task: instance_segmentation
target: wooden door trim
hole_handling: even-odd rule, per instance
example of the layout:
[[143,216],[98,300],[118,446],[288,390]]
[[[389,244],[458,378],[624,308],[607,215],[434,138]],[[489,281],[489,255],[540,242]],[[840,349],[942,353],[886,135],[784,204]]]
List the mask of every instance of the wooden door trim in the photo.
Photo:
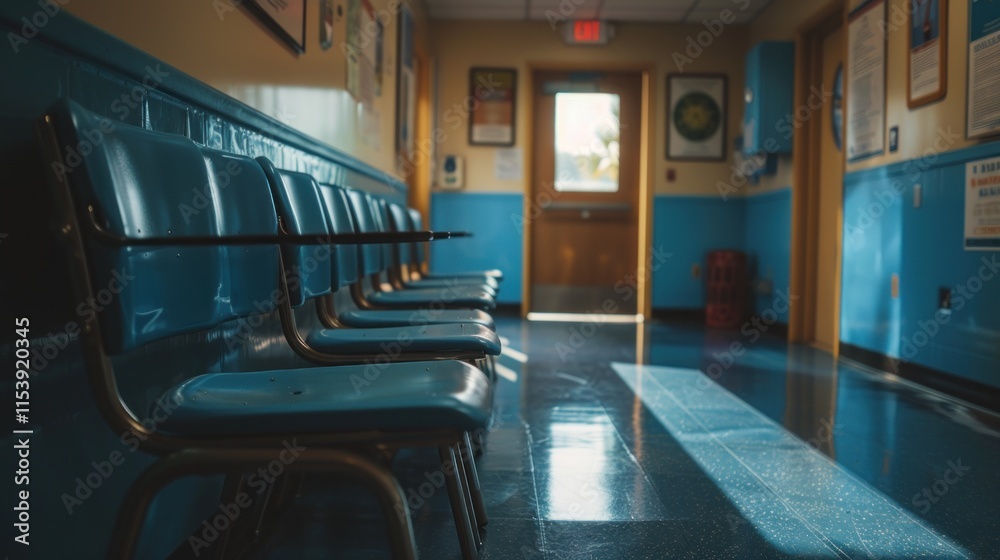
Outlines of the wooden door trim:
[[533,131],[535,108],[535,74],[540,71],[551,72],[588,70],[639,74],[641,78],[640,107],[640,171],[639,176],[637,261],[644,272],[637,279],[637,312],[648,318],[652,311],[650,251],[652,232],[652,202],[655,167],[655,162],[650,156],[655,153],[655,140],[652,103],[655,99],[656,65],[652,63],[620,64],[609,62],[602,63],[533,61],[528,63],[522,95],[527,96],[527,101],[520,104],[524,109],[527,131],[524,135],[525,167],[525,176],[523,212],[524,220],[523,241],[522,293],[521,316],[526,318],[531,308],[531,260],[533,200],[533,180],[535,165]]
[[[799,298],[790,305],[788,340],[794,342],[812,342],[815,338],[815,324],[817,313],[817,271],[819,227],[819,191],[820,163],[819,142],[823,120],[809,118],[794,132],[793,149],[797,155],[793,171],[792,207],[791,292]],[[796,56],[795,107],[807,106],[813,84],[822,83],[822,46],[824,38],[839,27],[846,29],[846,6],[843,0],[832,0],[799,28],[796,35]],[[840,272],[842,259],[840,234],[838,233],[835,248],[836,261],[834,268],[837,276],[834,280],[835,302],[835,356],[838,350],[839,330],[839,306],[841,286]]]
[[[432,125],[431,73],[432,59],[422,45],[418,42],[414,47],[414,55],[417,60],[417,73],[415,111],[416,109],[414,138],[418,140],[430,138]],[[430,218],[429,209],[430,205],[431,163],[436,155],[432,152],[415,154],[411,159],[410,163],[412,171],[405,179],[409,190],[407,205],[420,211],[423,218],[423,222],[429,229],[430,225]]]

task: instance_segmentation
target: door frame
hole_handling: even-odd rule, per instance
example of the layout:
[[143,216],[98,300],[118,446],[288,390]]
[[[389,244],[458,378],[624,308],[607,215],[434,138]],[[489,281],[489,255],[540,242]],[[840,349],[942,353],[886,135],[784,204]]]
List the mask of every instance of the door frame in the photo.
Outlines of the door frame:
[[436,144],[432,142],[427,144],[429,149],[422,153],[419,144],[423,139],[429,139],[432,134],[432,66],[434,62],[422,42],[417,40],[414,45],[414,56],[417,68],[416,76],[415,123],[414,137],[415,141],[415,149],[408,162],[412,170],[404,179],[408,187],[407,205],[418,210],[421,214],[426,227],[430,229],[430,216],[429,211],[432,177],[431,163],[436,159]]
[[[652,308],[651,288],[652,284],[651,273],[652,203],[655,167],[656,140],[653,103],[656,98],[656,65],[652,63],[624,64],[609,62],[578,63],[538,61],[529,61],[526,66],[526,73],[519,106],[524,107],[525,119],[522,130],[531,131],[535,110],[534,104],[535,78],[536,71],[558,72],[578,72],[582,71],[635,73],[641,76],[639,179],[638,235],[637,260],[641,274],[637,274],[637,310],[640,320],[650,316]],[[533,189],[532,180],[535,167],[535,145],[532,133],[525,133],[523,146],[525,151],[525,177],[523,197],[523,256],[521,317],[526,318],[531,307],[531,242],[533,233],[532,218],[537,211],[532,197]]]
[[[815,324],[818,298],[817,279],[819,228],[819,196],[821,119],[809,118],[794,132],[793,143],[794,161],[793,165],[791,263],[791,293],[799,296],[790,306],[788,339],[792,342],[809,343],[815,340]],[[795,92],[795,107],[807,107],[812,85],[822,82],[823,59],[823,39],[838,28],[846,29],[846,3],[842,0],[831,0],[798,28],[796,35]],[[842,217],[835,237],[834,326],[835,337],[833,351],[835,358],[839,351],[839,328],[842,281]],[[842,165],[846,167],[846,160],[842,149]],[[847,60],[847,38],[843,59]]]

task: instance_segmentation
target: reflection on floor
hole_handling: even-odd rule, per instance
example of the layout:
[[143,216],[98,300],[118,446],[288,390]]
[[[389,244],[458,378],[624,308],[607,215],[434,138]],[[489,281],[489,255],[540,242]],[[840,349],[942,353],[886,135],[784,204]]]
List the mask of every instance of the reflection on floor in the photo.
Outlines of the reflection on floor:
[[[482,557],[492,559],[828,558],[997,558],[1000,536],[1000,417],[831,359],[828,354],[763,336],[758,340],[690,326],[532,323],[500,318],[497,329],[507,340],[498,394],[500,412],[478,468],[491,518]],[[375,503],[354,489],[308,479],[297,503],[257,558],[330,558],[388,558]],[[445,491],[434,486],[435,451],[412,451],[398,458],[394,467],[408,495],[422,559],[460,558]],[[635,368],[636,362],[669,367]]]

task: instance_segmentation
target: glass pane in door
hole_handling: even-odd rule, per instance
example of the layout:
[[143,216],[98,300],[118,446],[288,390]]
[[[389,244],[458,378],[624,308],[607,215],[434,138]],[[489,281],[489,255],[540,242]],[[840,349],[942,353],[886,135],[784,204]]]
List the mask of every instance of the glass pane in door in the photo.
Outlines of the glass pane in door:
[[562,192],[617,192],[619,188],[620,110],[620,95],[605,93],[556,93],[555,98],[555,190]]

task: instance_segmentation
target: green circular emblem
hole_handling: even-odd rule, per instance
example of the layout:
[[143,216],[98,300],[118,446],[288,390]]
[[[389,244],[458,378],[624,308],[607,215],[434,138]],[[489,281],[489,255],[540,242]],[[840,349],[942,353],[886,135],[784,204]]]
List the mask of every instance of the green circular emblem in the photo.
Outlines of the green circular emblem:
[[679,100],[673,112],[673,121],[676,129],[686,139],[692,141],[702,141],[706,140],[716,133],[721,127],[721,110],[717,102],[708,94],[700,92],[693,92],[685,95]]

